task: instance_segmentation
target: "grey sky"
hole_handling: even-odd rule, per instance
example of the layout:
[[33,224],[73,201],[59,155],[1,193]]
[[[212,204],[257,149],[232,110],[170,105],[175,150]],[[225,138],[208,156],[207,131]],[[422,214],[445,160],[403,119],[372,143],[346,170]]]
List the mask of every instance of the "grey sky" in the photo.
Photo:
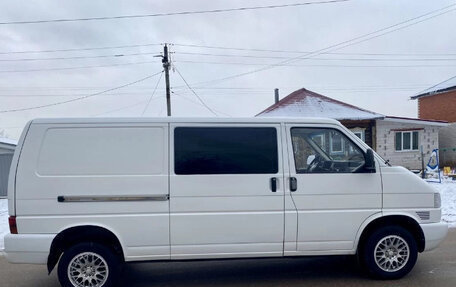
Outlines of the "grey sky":
[[[285,50],[314,51],[396,23],[454,3],[446,0],[422,1],[413,0],[371,1],[354,0],[340,3],[276,9],[211,14],[116,20],[0,26],[0,52],[113,46],[168,42],[172,43],[230,47]],[[291,66],[280,67],[217,83],[195,86],[196,92],[221,116],[253,116],[273,103],[273,88],[279,88],[282,98],[297,89],[304,87],[330,97],[387,115],[416,117],[416,101],[410,101],[409,97],[430,86],[456,75],[456,12],[452,12],[384,36],[339,50],[338,53],[355,53],[355,55],[321,55],[312,60],[303,60]],[[0,55],[0,110],[31,107],[75,98],[125,84],[162,70],[160,60],[151,54],[134,56],[38,61],[1,61],[15,59],[69,57],[161,52],[162,46],[147,46],[134,48],[50,53],[4,54]],[[297,0],[265,0],[223,1],[219,0],[165,1],[41,1],[0,1],[0,22],[14,21],[142,14],[304,2]],[[158,76],[139,84],[102,95],[63,105],[28,111],[0,114],[0,130],[4,128],[11,138],[17,138],[25,122],[35,117],[140,116],[158,80]],[[293,57],[297,54],[241,51],[170,46],[175,65],[190,85],[249,71],[282,60],[274,59],[198,55],[182,53],[237,55],[261,57]],[[178,74],[171,70],[171,83],[173,87],[173,116],[213,116],[184,85]],[[163,78],[144,116],[162,116],[166,115]],[[2,72],[10,71],[109,65],[140,62],[151,63],[93,68],[31,72]],[[431,54],[435,55],[396,56],[360,55],[360,53]],[[415,59],[402,61],[379,61],[378,59]],[[430,62],[429,58],[449,60]]]

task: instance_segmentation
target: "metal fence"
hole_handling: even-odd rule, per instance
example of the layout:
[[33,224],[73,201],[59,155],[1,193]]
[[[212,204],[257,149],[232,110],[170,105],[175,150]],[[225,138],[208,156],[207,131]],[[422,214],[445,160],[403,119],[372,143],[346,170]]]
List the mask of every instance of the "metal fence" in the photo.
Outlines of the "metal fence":
[[447,167],[456,168],[456,147],[452,148],[443,148],[439,149],[440,166],[443,167]]

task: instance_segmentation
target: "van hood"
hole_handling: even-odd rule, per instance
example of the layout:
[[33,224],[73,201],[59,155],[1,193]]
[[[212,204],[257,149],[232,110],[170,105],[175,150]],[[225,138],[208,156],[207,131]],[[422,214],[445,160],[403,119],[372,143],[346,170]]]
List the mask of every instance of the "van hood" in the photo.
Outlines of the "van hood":
[[400,166],[385,166],[380,168],[382,177],[383,187],[383,193],[411,193],[415,194],[420,193],[435,193],[437,192],[431,185],[427,183],[417,175],[405,168]]

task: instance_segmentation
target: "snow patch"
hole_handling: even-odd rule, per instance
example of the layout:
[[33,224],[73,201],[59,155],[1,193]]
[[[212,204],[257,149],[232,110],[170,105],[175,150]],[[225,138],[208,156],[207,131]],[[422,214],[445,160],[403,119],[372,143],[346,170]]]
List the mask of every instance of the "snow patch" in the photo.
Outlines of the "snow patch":
[[449,223],[449,227],[456,228],[456,181],[447,178],[443,178],[442,183],[438,183],[430,182],[431,185],[441,194],[442,208],[442,221]]
[[437,92],[454,87],[456,87],[456,76],[453,77],[437,84],[420,92],[415,96],[410,97],[413,99],[415,99],[420,97],[420,95],[439,93]]
[[384,115],[383,115],[359,108],[354,106],[304,89],[302,89],[292,93],[277,103],[268,108],[256,116],[263,117],[326,117],[341,120],[360,120],[384,118]]
[[18,141],[13,139],[8,138],[0,137],[0,143],[6,143],[4,144],[15,145],[15,147],[18,143]]
[[306,97],[298,101],[289,104],[262,114],[259,116],[268,117],[296,116],[300,117],[304,116],[309,117],[327,117],[342,120],[346,119],[357,120],[361,120],[382,117],[381,115],[365,111],[360,110],[322,99],[310,97]]

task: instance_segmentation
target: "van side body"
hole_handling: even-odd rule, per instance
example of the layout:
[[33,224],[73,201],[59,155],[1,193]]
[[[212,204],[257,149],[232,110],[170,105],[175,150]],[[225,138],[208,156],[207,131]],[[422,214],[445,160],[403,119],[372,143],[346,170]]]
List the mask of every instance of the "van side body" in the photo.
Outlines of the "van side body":
[[[363,254],[381,246],[380,241],[389,238],[403,238],[405,243],[397,248],[397,257],[388,257],[394,266],[380,259],[371,264],[387,277],[396,278],[404,275],[399,264],[414,260],[413,253],[435,249],[447,235],[447,225],[441,221],[440,196],[429,185],[405,168],[388,166],[375,152],[373,158],[375,164],[370,171],[366,166],[369,147],[337,121],[323,118],[241,118],[237,119],[163,118],[88,119],[36,119],[27,124],[20,139],[13,159],[8,186],[9,214],[17,229],[17,233],[5,236],[5,250],[8,260],[13,263],[47,264],[50,273],[64,253],[80,243],[94,242],[111,250],[121,262],[160,260],[175,260]],[[369,247],[379,237],[377,246]],[[110,286],[109,280],[102,286]]]

